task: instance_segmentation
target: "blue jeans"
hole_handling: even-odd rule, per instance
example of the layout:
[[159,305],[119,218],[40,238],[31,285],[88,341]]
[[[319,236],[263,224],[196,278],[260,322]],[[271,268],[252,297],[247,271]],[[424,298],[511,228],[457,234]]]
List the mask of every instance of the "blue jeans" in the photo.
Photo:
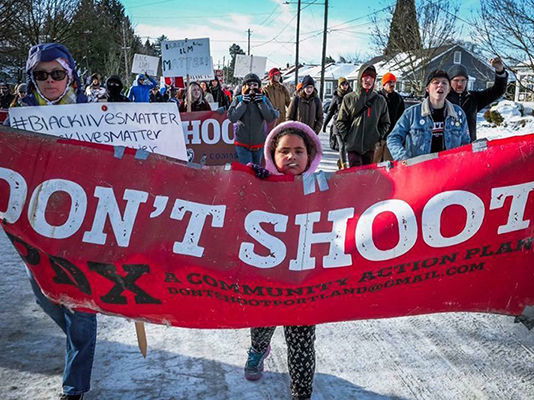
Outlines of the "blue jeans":
[[34,279],[30,277],[30,282],[38,304],[66,334],[66,344],[65,365],[63,375],[63,390],[64,394],[75,395],[84,393],[90,390],[90,381],[95,349],[97,325],[96,314],[75,311],[71,311],[63,306],[52,302],[44,296]]
[[251,163],[261,165],[262,160],[263,156],[263,147],[256,150],[251,150],[242,146],[235,146],[235,150],[237,155],[238,160],[241,164],[245,164]]

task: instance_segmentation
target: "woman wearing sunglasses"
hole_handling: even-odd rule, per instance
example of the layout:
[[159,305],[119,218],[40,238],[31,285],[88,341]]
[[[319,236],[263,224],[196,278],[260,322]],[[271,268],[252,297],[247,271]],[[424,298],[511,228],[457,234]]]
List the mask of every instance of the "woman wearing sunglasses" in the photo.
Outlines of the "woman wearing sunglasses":
[[[65,365],[63,373],[63,392],[60,396],[59,400],[81,400],[85,392],[89,391],[91,374],[95,349],[97,324],[96,314],[89,310],[71,310],[59,304],[54,303],[44,296],[30,272],[29,274],[31,285],[38,304],[63,331],[67,335]],[[76,72],[75,62],[67,48],[60,44],[54,43],[34,45],[30,50],[26,66],[26,71],[28,76],[27,95],[21,100],[22,106],[39,106],[82,103],[86,103],[87,99],[82,90],[79,78]]]
[[30,50],[28,59],[26,65],[26,70],[28,77],[28,95],[21,101],[26,105],[36,106],[37,105],[43,105],[85,103],[87,99],[83,92],[79,78],[76,71],[75,62],[67,48],[60,44],[54,43],[46,43],[33,46]]

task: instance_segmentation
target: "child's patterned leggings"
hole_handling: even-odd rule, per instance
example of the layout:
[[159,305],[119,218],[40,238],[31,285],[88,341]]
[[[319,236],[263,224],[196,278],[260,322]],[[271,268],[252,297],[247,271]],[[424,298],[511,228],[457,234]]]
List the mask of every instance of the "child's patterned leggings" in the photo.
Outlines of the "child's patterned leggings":
[[[315,325],[311,326],[284,326],[284,330],[288,352],[288,367],[291,380],[291,393],[294,399],[305,399],[311,397],[313,380],[315,369],[315,351],[314,347],[315,335]],[[251,342],[254,350],[260,352],[264,352],[269,345],[276,327],[267,327],[263,328],[251,328]]]

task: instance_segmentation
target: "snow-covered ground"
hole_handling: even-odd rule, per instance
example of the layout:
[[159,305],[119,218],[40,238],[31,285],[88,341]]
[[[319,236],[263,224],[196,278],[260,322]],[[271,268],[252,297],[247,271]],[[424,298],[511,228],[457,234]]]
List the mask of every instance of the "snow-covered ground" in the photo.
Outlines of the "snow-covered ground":
[[[534,333],[521,324],[514,324],[512,317],[470,313],[449,313],[404,318],[324,324],[317,327],[317,370],[314,386],[313,400],[357,399],[362,400],[461,399],[534,400]],[[188,399],[211,400],[289,400],[286,349],[282,330],[278,329],[273,340],[273,352],[266,362],[266,373],[263,379],[254,383],[244,380],[242,370],[249,342],[248,330],[196,330],[146,325],[149,347],[148,355],[145,360],[138,351],[133,321],[100,315],[97,346],[91,389],[86,400],[177,400]],[[0,230],[0,400],[57,399],[60,388],[63,363],[64,335],[36,304],[20,259],[4,234]],[[322,169],[335,170],[336,155],[328,150],[327,135],[320,133],[326,150]],[[479,136],[494,137],[507,134],[500,128],[487,128],[480,126]],[[532,127],[522,132],[529,133],[534,132]]]
[[534,133],[534,116],[533,111],[534,107],[534,103],[525,103],[521,104],[510,101],[502,101],[490,109],[497,111],[504,119],[503,123],[498,126],[488,122],[484,119],[482,112],[477,115],[477,138],[487,138],[488,140],[506,137],[514,135],[521,135]]

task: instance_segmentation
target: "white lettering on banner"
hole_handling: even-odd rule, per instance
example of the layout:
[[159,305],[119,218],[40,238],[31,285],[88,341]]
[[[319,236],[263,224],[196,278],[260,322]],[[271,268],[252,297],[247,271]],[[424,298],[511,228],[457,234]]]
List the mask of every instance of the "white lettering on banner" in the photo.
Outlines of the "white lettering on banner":
[[289,266],[290,270],[298,271],[311,269],[315,269],[315,258],[311,256],[311,248],[312,244],[321,243],[330,243],[328,255],[323,260],[323,267],[330,268],[348,266],[352,265],[352,257],[344,252],[347,221],[354,216],[354,208],[344,208],[330,211],[328,215],[328,221],[333,222],[333,228],[331,232],[313,233],[313,227],[314,223],[320,221],[321,216],[321,212],[313,212],[305,214],[298,214],[295,218],[295,223],[300,226],[298,248],[296,259],[290,261]]
[[[373,204],[363,212],[356,223],[355,234],[356,249],[362,257],[370,261],[391,260],[408,252],[416,243],[419,228],[414,211],[408,203],[399,199],[389,199]],[[468,191],[455,190],[437,193],[425,204],[421,213],[421,234],[425,243],[434,248],[450,247],[466,242],[480,230],[486,218],[486,210],[482,198]],[[73,181],[62,179],[49,179],[35,187],[28,203],[28,221],[35,232],[48,238],[59,239],[69,238],[79,230],[85,219],[88,205],[87,195],[83,187]],[[329,251],[320,264],[325,268],[338,268],[352,265],[352,253],[346,254],[345,249],[348,222],[355,214],[355,208],[343,208],[328,211],[328,221],[332,222],[332,230],[327,232],[313,232],[314,224],[320,221],[322,215],[319,211],[295,215],[295,225],[300,227],[295,257],[289,260],[288,269],[294,271],[304,271],[316,268],[316,259],[310,256],[312,245],[320,243],[329,244]],[[124,190],[123,198],[125,205],[122,215],[112,188],[95,186],[94,197],[98,200],[91,230],[84,233],[82,242],[106,245],[107,235],[104,231],[108,218],[118,246],[123,247],[129,246],[141,204],[147,203],[148,192],[129,189]],[[287,259],[287,245],[285,241],[264,230],[261,224],[272,224],[274,232],[286,233],[290,215],[254,210],[246,215],[244,222],[244,230],[254,241],[243,241],[239,246],[239,259],[248,265],[264,269],[277,267]],[[197,257],[203,256],[206,249],[198,244],[202,241],[209,244],[209,234],[203,235],[207,217],[211,217],[211,228],[224,228],[227,205],[214,205],[176,199],[170,214],[171,219],[182,221],[186,214],[190,213],[183,239],[173,243],[173,253]],[[530,228],[532,219],[526,219],[527,205],[530,193],[534,191],[534,181],[521,184],[491,189],[490,210],[503,208],[508,196],[510,207],[505,225],[499,225],[496,235]],[[27,197],[27,185],[20,173],[0,167],[0,181],[5,181],[9,186],[8,210],[0,214],[5,223],[13,223],[19,219]],[[399,240],[392,249],[380,249],[376,246],[373,235],[373,224],[381,213],[392,213],[397,219]],[[467,217],[460,233],[445,238],[441,232],[443,228],[442,215],[448,206],[459,206],[465,209]],[[70,198],[70,210],[57,211],[63,222],[59,225],[53,225],[46,220],[48,206],[58,201],[57,192],[62,192]],[[154,210],[148,218],[160,216],[168,197],[154,194]],[[66,199],[53,206],[54,210],[69,203]],[[234,224],[232,228],[239,232],[239,227]]]
[[230,126],[231,122],[226,118],[222,123],[215,119],[207,119],[203,121],[199,120],[182,121],[182,127],[184,135],[185,145],[206,143],[210,145],[219,143],[222,139],[225,144],[234,144],[234,139],[230,137]]
[[[219,142],[221,138],[221,129],[220,125],[218,121],[214,119],[206,119],[202,125],[202,140],[207,144],[215,144]],[[213,138],[210,138],[210,127],[212,127],[213,133]]]
[[527,182],[527,183],[498,188],[494,188],[491,193],[490,211],[492,210],[503,207],[506,198],[510,196],[512,197],[508,219],[505,225],[498,226],[498,234],[502,234],[528,228],[530,220],[526,220],[524,215],[529,195],[534,189],[534,182]]
[[181,221],[187,212],[191,212],[191,217],[187,226],[184,238],[181,242],[175,242],[173,248],[173,252],[179,254],[189,255],[197,257],[202,257],[205,248],[198,245],[207,216],[211,216],[212,221],[211,226],[219,228],[223,227],[226,208],[226,205],[206,205],[199,203],[177,199],[171,212],[170,217]]
[[267,223],[272,224],[275,232],[286,232],[288,217],[287,215],[270,213],[258,210],[253,210],[246,216],[244,224],[246,232],[261,245],[265,247],[268,251],[268,255],[264,256],[257,254],[254,250],[254,244],[249,242],[243,242],[240,247],[239,254],[239,259],[249,265],[259,268],[272,268],[282,263],[286,256],[286,246],[284,242],[278,238],[269,234],[261,227],[261,223]]
[[11,224],[16,222],[21,216],[26,199],[27,193],[27,184],[24,178],[17,172],[10,169],[2,168],[0,166],[0,178],[8,183],[9,187],[9,198],[7,203],[7,207],[5,212],[0,211],[0,218]]
[[231,121],[229,119],[225,119],[223,123],[221,128],[222,136],[224,143],[229,144],[233,144],[234,142],[234,137],[230,138],[230,125]]
[[[483,223],[485,212],[484,204],[480,198],[471,192],[457,190],[443,192],[436,195],[427,202],[423,210],[422,217],[422,233],[424,241],[430,246],[435,248],[439,248],[451,246],[465,242],[476,234]],[[465,209],[467,214],[466,223],[462,231],[456,235],[451,237],[444,237],[441,233],[441,216],[445,208],[452,205],[458,205]]]
[[[185,143],[186,145],[193,144],[201,144],[200,133],[200,128],[201,120],[193,120],[191,121],[183,121],[182,123]],[[190,138],[191,136],[191,140],[189,140]]]
[[[30,224],[36,232],[46,237],[57,239],[64,239],[69,237],[76,233],[81,226],[85,216],[87,205],[87,197],[83,188],[78,184],[69,180],[59,179],[50,179],[37,186],[33,192],[28,207],[28,219]],[[61,226],[54,226],[49,224],[46,220],[45,213],[50,197],[57,192],[65,192],[70,196],[71,200],[70,209],[66,220]]]
[[104,245],[106,242],[107,234],[103,232],[105,223],[108,216],[114,233],[117,244],[121,247],[128,247],[134,223],[141,203],[145,203],[149,197],[147,192],[128,189],[124,190],[123,200],[127,201],[124,213],[124,218],[121,214],[112,188],[95,186],[94,196],[99,199],[91,230],[84,233],[83,242]]
[[[391,199],[376,203],[367,209],[360,217],[357,223],[356,230],[356,242],[357,248],[362,256],[368,260],[373,261],[382,261],[392,259],[400,256],[408,252],[416,244],[418,230],[416,218],[413,210],[409,204],[404,201],[396,199]],[[399,240],[396,246],[391,249],[385,250],[378,249],[374,243],[372,231],[374,219],[383,212],[391,212],[396,216],[399,232]]]

